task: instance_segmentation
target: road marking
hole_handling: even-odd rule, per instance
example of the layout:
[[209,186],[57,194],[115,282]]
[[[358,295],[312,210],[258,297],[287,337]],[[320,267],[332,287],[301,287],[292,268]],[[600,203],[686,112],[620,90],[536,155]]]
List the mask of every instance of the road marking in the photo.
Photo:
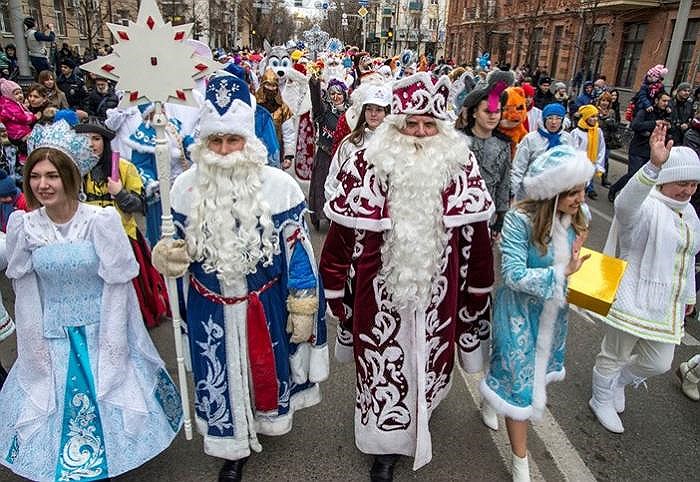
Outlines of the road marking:
[[594,213],[611,223],[613,218],[609,215],[597,209],[589,204],[588,205],[589,210]]
[[[553,461],[566,480],[574,480],[578,482],[595,482],[596,479],[579,455],[564,432],[558,424],[549,410],[545,408],[543,420],[532,424],[533,428],[551,455]],[[512,460],[511,452],[503,417],[499,416],[499,430],[495,431],[486,428],[495,444],[504,463],[510,472]],[[479,407],[481,397],[478,391],[478,386],[483,374],[467,374],[460,368],[458,368],[477,407]],[[535,461],[530,454],[530,465],[532,480],[537,481],[545,480]]]

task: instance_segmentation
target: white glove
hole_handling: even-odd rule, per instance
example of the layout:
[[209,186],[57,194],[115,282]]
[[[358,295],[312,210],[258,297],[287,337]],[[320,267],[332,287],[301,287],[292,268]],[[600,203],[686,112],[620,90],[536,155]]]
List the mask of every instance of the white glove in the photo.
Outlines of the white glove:
[[188,254],[185,241],[181,239],[177,240],[165,239],[161,239],[154,247],[152,251],[152,263],[159,272],[165,276],[178,278],[183,276],[188,270],[191,260]]

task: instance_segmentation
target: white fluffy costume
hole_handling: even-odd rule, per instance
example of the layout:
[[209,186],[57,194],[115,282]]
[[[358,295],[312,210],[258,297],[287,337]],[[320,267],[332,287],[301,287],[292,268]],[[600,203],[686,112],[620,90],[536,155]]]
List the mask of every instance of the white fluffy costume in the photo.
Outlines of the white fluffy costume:
[[[193,260],[189,268],[186,315],[195,384],[195,424],[204,437],[205,453],[230,460],[240,459],[262,449],[257,434],[280,435],[291,431],[294,411],[320,402],[319,382],[328,377],[328,360],[324,315],[325,302],[319,286],[311,244],[303,218],[306,208],[301,190],[288,174],[266,165],[265,146],[255,137],[252,104],[246,84],[236,77],[220,73],[209,81],[200,127],[201,141],[191,149],[195,166],[178,177],[171,192],[174,214]],[[221,156],[206,148],[206,136],[218,133],[238,134],[246,139],[244,150]],[[294,314],[307,316],[311,325],[308,339],[292,341],[287,330]]]

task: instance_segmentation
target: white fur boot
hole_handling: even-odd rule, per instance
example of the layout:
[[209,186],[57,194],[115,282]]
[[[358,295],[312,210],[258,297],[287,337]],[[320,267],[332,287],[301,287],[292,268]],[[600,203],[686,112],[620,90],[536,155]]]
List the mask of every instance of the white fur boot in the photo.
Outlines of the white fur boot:
[[528,458],[527,454],[524,458],[519,457],[514,452],[512,455],[512,478],[513,482],[530,482],[529,465]]
[[681,387],[684,394],[693,401],[700,401],[700,393],[698,385],[700,382],[700,354],[696,355],[686,362],[681,363],[676,372],[681,381]]
[[489,428],[495,431],[499,430],[498,418],[497,414],[494,408],[490,405],[486,399],[482,398],[481,402],[481,406],[480,410],[483,423]]
[[625,387],[630,384],[635,384],[635,387],[644,380],[636,376],[625,366],[621,371],[614,389],[614,395],[613,400],[615,409],[617,413],[624,413],[626,401],[625,394]]
[[614,390],[617,385],[617,377],[606,377],[600,374],[594,366],[592,378],[592,397],[589,402],[589,406],[596,416],[599,422],[608,430],[614,433],[623,433],[624,428],[616,410],[614,404]]

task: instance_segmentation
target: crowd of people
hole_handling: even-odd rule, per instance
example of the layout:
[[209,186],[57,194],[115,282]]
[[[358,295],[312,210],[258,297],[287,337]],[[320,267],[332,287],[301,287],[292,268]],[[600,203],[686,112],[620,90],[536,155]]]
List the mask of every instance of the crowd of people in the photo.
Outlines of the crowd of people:
[[[38,33],[29,18],[30,56],[38,81],[24,89],[8,78],[0,79],[0,226],[7,239],[0,246],[0,259],[15,291],[14,320],[1,309],[0,341],[16,330],[18,356],[8,375],[0,365],[0,462],[18,475],[37,481],[107,479],[138,467],[168,447],[184,423],[180,396],[146,330],[172,317],[164,277],[180,279],[187,356],[194,381],[194,427],[202,434],[205,453],[223,460],[219,481],[241,481],[246,460],[263,449],[259,435],[283,435],[292,430],[294,412],[321,402],[321,384],[330,374],[326,310],[339,320],[333,350],[337,361],[354,364],[356,376],[354,430],[357,449],[372,456],[371,481],[390,482],[400,457],[411,457],[416,471],[432,460],[430,416],[449,391],[457,362],[467,373],[483,372],[481,417],[490,430],[499,430],[498,415],[504,415],[512,452],[513,481],[530,481],[527,435],[529,421],[543,417],[549,382],[564,380],[568,310],[567,279],[587,261],[580,253],[592,224],[586,198],[597,198],[596,183],[607,189],[616,211],[605,252],[626,259],[628,266],[609,314],[604,317],[605,333],[592,375],[591,409],[605,429],[621,434],[626,386],[668,371],[696,301],[695,257],[700,250],[700,222],[694,197],[700,177],[700,113],[689,84],[681,83],[669,94],[663,88],[664,66],[651,67],[626,111],[603,77],[582,84],[580,93],[540,71],[534,78],[527,69],[434,65],[409,50],[396,58],[374,58],[354,47],[328,49],[313,60],[303,48],[265,45],[264,52],[212,52],[219,69],[194,88],[199,107],[144,104],[123,109],[110,81],[81,72],[74,54],[64,45],[53,71],[41,43],[53,41],[51,26]],[[153,118],[167,114],[172,213],[178,230],[175,239],[160,238],[161,198]],[[608,179],[610,151],[620,148],[623,115],[633,131],[627,174],[611,186]],[[698,401],[699,355],[679,367],[683,393]],[[317,230],[329,225],[321,253],[313,251],[307,221]]]

